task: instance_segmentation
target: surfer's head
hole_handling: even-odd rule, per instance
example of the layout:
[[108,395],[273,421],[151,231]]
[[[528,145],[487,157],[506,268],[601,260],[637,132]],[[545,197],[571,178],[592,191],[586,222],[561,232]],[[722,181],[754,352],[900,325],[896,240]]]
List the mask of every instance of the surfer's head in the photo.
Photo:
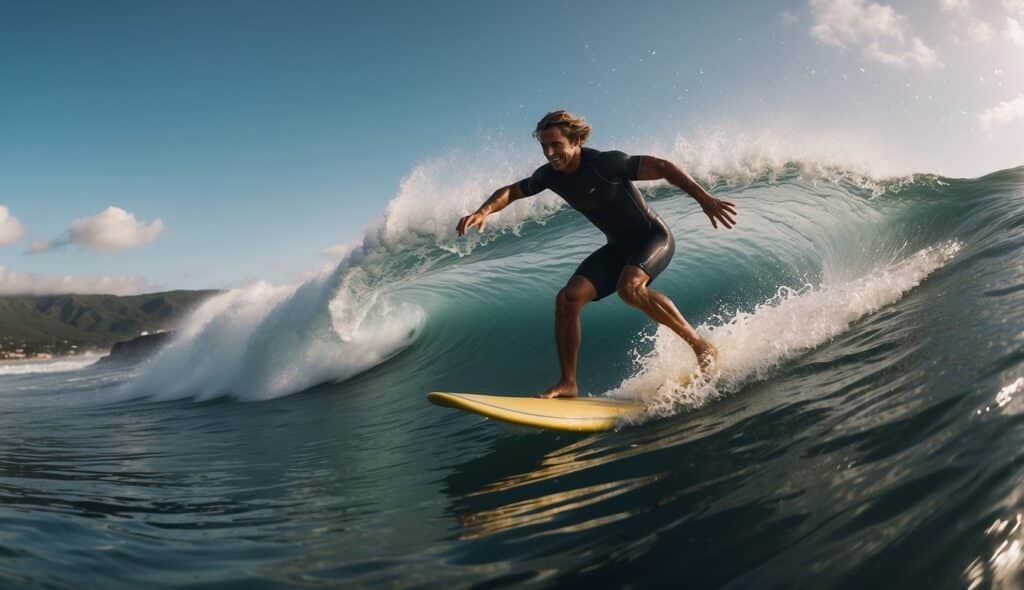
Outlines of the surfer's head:
[[563,110],[559,110],[548,113],[538,122],[533,135],[540,143],[545,156],[555,170],[560,171],[572,171],[578,168],[581,148],[590,136],[591,128],[583,119]]

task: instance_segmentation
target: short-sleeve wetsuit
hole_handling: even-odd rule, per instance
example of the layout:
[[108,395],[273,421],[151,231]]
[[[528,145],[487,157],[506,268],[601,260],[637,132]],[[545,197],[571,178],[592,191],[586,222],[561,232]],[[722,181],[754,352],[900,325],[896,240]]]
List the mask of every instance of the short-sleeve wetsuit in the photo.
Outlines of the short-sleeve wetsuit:
[[606,235],[608,242],[585,259],[573,273],[585,277],[596,287],[598,294],[595,301],[615,292],[622,269],[628,264],[639,266],[654,280],[667,266],[674,252],[674,239],[670,230],[657,214],[648,207],[642,196],[631,181],[637,179],[640,156],[631,157],[620,151],[601,152],[590,148],[582,148],[580,166],[574,173],[559,173],[549,164],[540,167],[528,178],[521,180],[518,184],[523,196],[533,196],[547,188],[559,195],[572,207],[581,213]]

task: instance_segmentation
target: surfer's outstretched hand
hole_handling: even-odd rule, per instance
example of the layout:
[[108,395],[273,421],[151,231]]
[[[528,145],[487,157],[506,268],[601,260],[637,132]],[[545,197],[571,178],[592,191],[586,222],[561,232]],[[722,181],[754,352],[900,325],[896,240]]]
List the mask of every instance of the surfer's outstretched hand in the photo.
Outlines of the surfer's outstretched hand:
[[464,217],[458,222],[457,228],[457,233],[461,236],[466,234],[469,229],[475,226],[479,227],[478,231],[482,232],[484,228],[486,215],[478,211]]
[[735,217],[737,213],[734,203],[708,196],[698,201],[704,212],[709,218],[714,228],[718,229],[718,223],[721,223],[726,229],[730,229],[736,225]]

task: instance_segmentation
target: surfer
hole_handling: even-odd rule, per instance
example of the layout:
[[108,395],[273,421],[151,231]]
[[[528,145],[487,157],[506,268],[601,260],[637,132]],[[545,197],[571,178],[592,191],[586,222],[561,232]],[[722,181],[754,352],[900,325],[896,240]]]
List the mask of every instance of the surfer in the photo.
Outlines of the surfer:
[[542,393],[540,397],[575,397],[578,393],[576,378],[577,361],[581,338],[579,317],[584,304],[601,299],[614,292],[626,303],[643,311],[652,319],[674,331],[695,351],[702,373],[707,374],[717,357],[717,348],[697,334],[668,297],[648,286],[666,268],[674,252],[674,238],[668,227],[647,204],[631,181],[664,179],[694,197],[716,229],[719,224],[728,229],[735,225],[736,208],[733,203],[713,197],[686,173],[670,162],[653,156],[630,156],[620,151],[603,152],[584,147],[592,129],[583,119],[563,110],[547,113],[538,123],[533,134],[539,142],[547,162],[527,178],[497,190],[473,213],[462,218],[456,226],[460,236],[475,226],[482,232],[486,217],[501,210],[514,201],[550,189],[581,213],[607,236],[607,242],[584,260],[556,297],[555,336],[562,374],[559,382]]

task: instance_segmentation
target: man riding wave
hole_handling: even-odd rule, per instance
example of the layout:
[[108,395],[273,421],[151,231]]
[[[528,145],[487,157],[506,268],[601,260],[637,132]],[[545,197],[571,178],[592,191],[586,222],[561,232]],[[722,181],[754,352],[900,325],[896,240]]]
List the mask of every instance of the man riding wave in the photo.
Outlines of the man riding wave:
[[503,209],[515,200],[535,195],[546,189],[552,190],[589,220],[607,236],[607,243],[585,259],[556,297],[556,342],[561,368],[561,381],[541,393],[540,397],[577,397],[576,369],[581,337],[579,316],[584,305],[616,292],[624,302],[643,311],[652,319],[674,331],[695,351],[702,373],[707,374],[717,357],[717,348],[697,334],[670,299],[648,286],[668,265],[674,252],[675,242],[670,229],[648,205],[631,181],[663,179],[694,197],[716,229],[719,223],[727,230],[735,225],[736,209],[734,203],[714,198],[686,173],[670,162],[653,156],[629,156],[619,151],[601,152],[584,146],[592,129],[583,119],[563,110],[549,113],[539,121],[534,132],[548,161],[529,177],[497,190],[473,213],[458,221],[457,232],[461,236],[474,226],[482,231],[486,217]]

